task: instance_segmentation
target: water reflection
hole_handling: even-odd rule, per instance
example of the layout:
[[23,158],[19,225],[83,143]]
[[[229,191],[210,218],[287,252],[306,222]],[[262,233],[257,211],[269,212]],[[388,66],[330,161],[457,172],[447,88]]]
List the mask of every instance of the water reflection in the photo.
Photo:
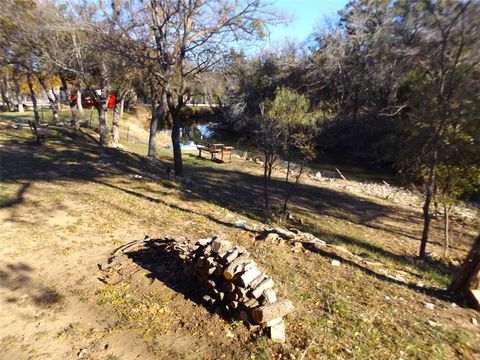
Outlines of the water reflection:
[[[212,123],[205,124],[196,124],[186,127],[180,128],[180,138],[181,148],[184,150],[196,150],[195,141],[204,140],[208,140],[212,139],[215,133],[215,128],[216,124]],[[159,133],[171,136],[171,129],[159,131],[161,132]],[[171,148],[173,144],[169,143],[166,147]]]

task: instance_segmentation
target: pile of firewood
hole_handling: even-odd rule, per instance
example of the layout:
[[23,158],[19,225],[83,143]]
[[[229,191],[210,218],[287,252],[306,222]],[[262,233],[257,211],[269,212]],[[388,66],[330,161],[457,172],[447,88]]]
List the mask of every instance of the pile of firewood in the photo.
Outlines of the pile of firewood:
[[243,320],[247,324],[254,326],[259,325],[269,328],[270,336],[274,341],[283,342],[285,338],[285,325],[283,317],[293,310],[293,303],[288,300],[278,300],[273,279],[261,271],[246,249],[240,246],[234,246],[228,241],[213,237],[206,239],[201,239],[193,245],[187,242],[177,243],[174,247],[185,264],[185,274],[194,278],[205,285],[209,292],[203,298],[206,303],[218,312],[226,312],[235,318]]

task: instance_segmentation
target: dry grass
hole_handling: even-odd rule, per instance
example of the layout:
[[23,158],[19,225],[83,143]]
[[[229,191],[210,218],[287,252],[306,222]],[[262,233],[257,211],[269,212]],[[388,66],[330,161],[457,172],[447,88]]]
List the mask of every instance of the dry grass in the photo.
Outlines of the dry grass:
[[[261,203],[261,168],[237,159],[230,165],[217,164],[188,155],[184,156],[187,174],[193,184],[182,184],[171,180],[161,165],[149,162],[137,153],[145,154],[144,142],[123,142],[129,151],[100,150],[95,143],[95,134],[86,129],[79,135],[64,127],[52,127],[55,136],[44,148],[37,148],[28,130],[1,129],[2,171],[0,224],[0,352],[3,358],[41,357],[50,359],[74,357],[85,348],[84,358],[99,359],[161,358],[194,359],[219,358],[246,359],[352,358],[369,359],[415,358],[426,359],[478,358],[480,351],[479,328],[472,325],[470,320],[479,314],[465,307],[450,305],[454,301],[441,291],[454,270],[448,262],[409,264],[403,256],[416,253],[420,228],[419,209],[402,207],[377,199],[352,195],[336,184],[326,186],[305,182],[292,203],[293,215],[304,218],[303,228],[330,242],[344,246],[357,255],[384,263],[387,269],[435,290],[405,286],[342,258],[340,267],[331,267],[333,255],[306,248],[295,254],[290,245],[273,244],[255,240],[253,234],[231,226],[232,221],[242,219],[261,226],[263,220],[257,209]],[[165,265],[165,279],[151,278],[148,268],[132,263],[140,271],[117,285],[106,285],[98,280],[100,273],[97,267],[116,246],[144,237],[144,233],[158,237],[169,234],[193,239],[218,233],[249,249],[257,261],[277,281],[280,294],[293,300],[297,309],[287,320],[287,344],[273,344],[261,333],[250,333],[241,324],[221,318],[171,283],[170,278],[183,282],[182,274]],[[456,240],[453,256],[461,259],[474,235],[475,225],[455,222],[453,228]],[[274,196],[280,196],[282,185],[279,173],[273,182]],[[441,224],[434,223],[433,240],[441,238]],[[159,148],[159,155],[167,163],[171,160],[167,151]],[[435,310],[426,310],[424,302],[435,303]],[[145,140],[144,130],[138,125],[138,137]],[[430,249],[441,248],[441,244],[432,243]]]

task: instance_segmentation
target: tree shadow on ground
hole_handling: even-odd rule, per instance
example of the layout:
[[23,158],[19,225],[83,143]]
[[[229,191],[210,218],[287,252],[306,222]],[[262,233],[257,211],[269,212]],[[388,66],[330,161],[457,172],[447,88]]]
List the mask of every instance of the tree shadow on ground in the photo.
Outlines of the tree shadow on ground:
[[0,287],[6,289],[7,291],[4,301],[8,303],[15,303],[26,298],[30,300],[35,305],[43,308],[58,304],[62,302],[63,296],[54,288],[44,286],[34,281],[31,276],[33,269],[27,264],[19,262],[14,264],[8,263],[0,269]]
[[433,287],[420,286],[414,283],[402,281],[381,273],[341,256],[333,252],[330,252],[320,248],[312,243],[306,242],[302,242],[302,247],[313,253],[333,259],[339,260],[341,263],[346,264],[360,270],[368,275],[385,282],[394,284],[411,289],[413,291],[425,294],[443,301],[459,301],[460,299],[449,293],[444,289]]
[[62,141],[57,143],[49,142],[44,146],[35,145],[34,140],[28,135],[18,136],[20,140],[11,139],[10,130],[8,136],[8,140],[3,142],[2,155],[2,182],[7,183],[34,181],[65,180],[70,181],[87,181],[106,176],[123,175],[134,175],[147,174],[151,177],[166,173],[162,165],[147,160],[141,156],[118,149],[104,148],[99,147],[96,140],[90,134],[83,132],[78,132],[65,128],[49,128]]
[[[168,188],[174,183],[167,174],[165,165],[157,161],[150,161],[145,157],[117,149],[100,148],[95,138],[87,132],[76,132],[67,128],[51,127],[60,143],[49,143],[44,147],[35,146],[33,137],[24,131],[9,130],[7,140],[2,142],[2,181],[6,183],[24,183],[28,182],[62,180],[75,182],[90,181],[121,190],[154,203],[162,203],[173,208],[194,213],[224,226],[237,227],[208,214],[204,214],[175,204],[171,204],[161,199],[164,193],[157,191],[158,196],[151,196],[128,188],[127,184],[120,186],[105,179],[119,175],[140,176],[157,182]],[[263,176],[249,172],[237,170],[225,164],[217,164],[206,160],[193,166],[185,164],[187,176],[193,179],[193,183],[177,183],[176,187],[182,190],[181,200],[195,201],[199,199],[214,203],[225,208],[263,222],[263,215],[259,210],[263,201]],[[374,228],[378,228],[376,221],[389,216],[394,216],[400,219],[398,226],[389,230],[395,232],[399,229],[410,229],[412,221],[419,221],[403,209],[392,205],[384,205],[333,189],[303,183],[298,186],[292,204],[295,210],[335,217]],[[359,246],[405,265],[406,261],[403,256],[356,239],[348,239],[343,242]],[[273,178],[270,185],[273,200],[280,201],[283,193],[284,183],[281,179]],[[13,207],[23,201],[23,197],[18,195],[8,203]],[[17,137],[13,139],[9,136],[13,132]],[[341,240],[346,238],[332,234]],[[410,236],[418,241],[413,232]]]
[[167,250],[168,245],[176,243],[172,240],[158,239],[151,239],[146,242],[142,248],[135,250],[125,252],[125,255],[129,258],[136,264],[150,273],[146,276],[151,280],[158,280],[176,292],[181,294],[187,299],[197,304],[206,308],[211,314],[216,313],[227,321],[229,319],[228,315],[220,309],[213,309],[205,304],[203,297],[205,295],[214,296],[209,287],[200,283],[194,279],[185,275],[183,263],[176,252]]
[[13,206],[23,202],[24,200],[24,196],[28,189],[30,188],[31,184],[30,182],[26,183],[22,183],[19,189],[16,193],[14,198],[13,199],[9,199],[5,201],[1,201],[0,204],[0,208],[4,208]]

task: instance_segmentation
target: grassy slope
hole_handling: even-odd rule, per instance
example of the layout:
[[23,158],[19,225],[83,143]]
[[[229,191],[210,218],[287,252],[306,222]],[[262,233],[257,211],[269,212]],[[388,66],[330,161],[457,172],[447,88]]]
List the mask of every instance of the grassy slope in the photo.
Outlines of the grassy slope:
[[[185,154],[186,173],[194,183],[185,185],[171,180],[161,166],[138,155],[145,153],[145,136],[140,126],[130,123],[127,128],[137,131],[124,145],[134,152],[111,150],[100,151],[95,143],[96,135],[88,129],[77,135],[65,127],[51,128],[55,136],[43,149],[36,146],[28,130],[0,129],[2,147],[0,229],[0,354],[17,358],[63,358],[75,356],[80,349],[86,349],[86,357],[102,359],[114,353],[122,358],[222,358],[368,358],[474,358],[480,354],[479,328],[472,325],[469,320],[478,314],[466,308],[453,307],[440,291],[428,292],[417,286],[406,287],[370,269],[341,258],[341,267],[331,267],[330,260],[338,255],[306,249],[294,254],[290,246],[255,241],[252,234],[228,225],[237,218],[261,225],[257,209],[261,204],[261,168],[237,159],[230,165],[220,165]],[[273,344],[259,334],[250,334],[239,324],[225,321],[171,287],[167,281],[149,281],[146,269],[118,285],[106,285],[98,281],[99,272],[96,266],[117,246],[142,237],[146,233],[152,236],[177,235],[192,239],[219,233],[251,250],[259,264],[277,280],[280,294],[293,300],[297,309],[287,322],[288,342],[283,346]],[[420,230],[418,209],[400,207],[381,200],[348,194],[338,185],[321,186],[306,181],[300,188],[292,206],[294,214],[306,220],[303,228],[330,242],[342,245],[363,258],[382,261],[391,272],[432,287],[444,287],[452,269],[445,264],[409,264],[403,255],[416,253]],[[454,256],[463,256],[474,234],[473,226],[454,222],[453,229],[457,241]],[[280,173],[273,181],[274,194],[279,195],[282,187]],[[433,239],[440,239],[440,224],[434,224]],[[159,156],[168,163],[170,154],[160,149]],[[425,310],[424,302],[435,303],[435,310]],[[430,244],[438,252],[441,244]],[[3,115],[2,125],[10,121]],[[235,338],[226,337],[229,330]]]

